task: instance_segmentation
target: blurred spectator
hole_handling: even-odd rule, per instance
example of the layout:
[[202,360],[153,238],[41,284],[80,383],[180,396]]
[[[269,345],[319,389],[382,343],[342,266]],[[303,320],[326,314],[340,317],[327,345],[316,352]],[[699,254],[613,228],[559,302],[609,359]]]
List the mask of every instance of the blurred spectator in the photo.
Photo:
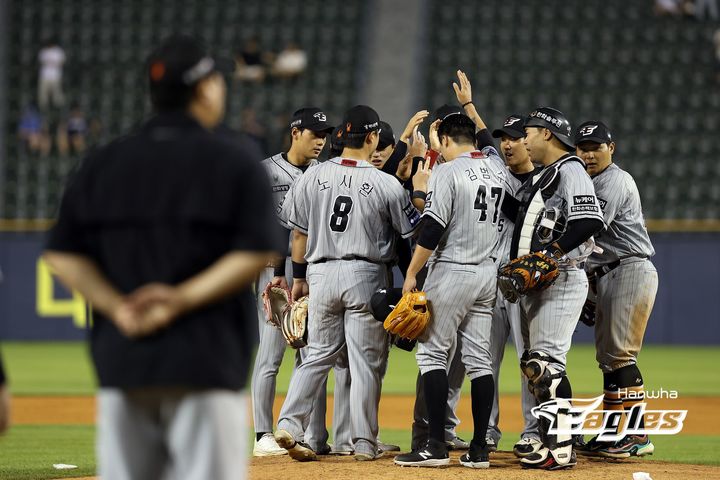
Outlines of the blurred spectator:
[[293,78],[303,73],[307,66],[308,61],[306,52],[293,42],[289,42],[285,48],[278,55],[274,63],[272,72],[274,76],[285,78]]
[[244,135],[249,140],[253,142],[260,150],[263,154],[267,154],[268,150],[266,130],[265,126],[257,119],[257,114],[253,108],[248,107],[243,109],[240,114],[240,133]]
[[67,119],[60,123],[57,136],[58,148],[62,155],[66,155],[71,152],[77,155],[82,154],[86,149],[87,143],[86,139],[88,132],[88,123],[83,112],[78,105],[74,105]]
[[35,154],[48,155],[51,148],[51,142],[47,127],[40,113],[34,105],[30,104],[24,111],[20,119],[18,127],[18,136],[22,144],[30,154]]
[[681,0],[655,0],[654,10],[656,15],[660,16],[667,15],[681,15]]
[[39,52],[38,56],[40,67],[38,83],[38,102],[41,110],[45,111],[51,105],[60,109],[64,104],[64,96],[62,88],[62,82],[63,66],[66,59],[65,53],[56,40],[49,40]]
[[270,62],[271,58],[270,54],[261,50],[257,37],[250,37],[244,44],[241,50],[236,56],[236,65],[235,76],[236,80],[258,82],[262,82],[266,75],[266,65]]
[[703,20],[705,17],[705,11],[707,11],[707,17],[712,20],[718,20],[719,17],[717,0],[695,0],[695,15],[698,20]]

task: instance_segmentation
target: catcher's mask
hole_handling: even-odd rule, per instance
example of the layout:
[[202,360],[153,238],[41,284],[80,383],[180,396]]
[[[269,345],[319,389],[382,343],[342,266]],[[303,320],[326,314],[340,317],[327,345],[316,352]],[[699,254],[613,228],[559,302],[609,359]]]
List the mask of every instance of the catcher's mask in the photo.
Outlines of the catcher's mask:
[[551,244],[559,239],[564,234],[566,227],[566,220],[560,211],[557,207],[545,208],[538,217],[535,225],[537,238],[540,244],[544,246]]
[[370,305],[370,310],[374,317],[377,321],[384,322],[387,316],[390,314],[402,297],[402,289],[398,288],[381,288],[375,292],[371,298]]

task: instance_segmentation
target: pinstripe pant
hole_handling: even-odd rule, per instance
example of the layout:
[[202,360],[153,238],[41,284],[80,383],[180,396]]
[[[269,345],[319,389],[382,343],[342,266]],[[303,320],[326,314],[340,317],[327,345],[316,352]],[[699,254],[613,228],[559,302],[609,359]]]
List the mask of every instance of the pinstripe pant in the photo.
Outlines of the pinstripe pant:
[[[513,341],[519,361],[525,348],[521,326],[521,313],[519,304],[508,302],[499,290],[493,315],[490,346],[493,366],[493,375],[495,383],[495,397],[488,427],[488,436],[498,444],[502,436],[499,426],[499,376],[500,368],[503,358],[508,337],[512,334]],[[527,378],[520,372],[522,412],[524,420],[524,428],[520,438],[530,437],[539,439],[537,419],[531,414],[531,408],[536,405],[536,400],[527,387]]]
[[350,406],[352,441],[356,452],[375,454],[377,449],[376,441],[378,433],[378,412],[383,364],[387,361],[387,335],[381,323],[376,320],[370,312],[369,305],[373,292],[387,284],[387,266],[356,260],[339,260],[309,265],[307,277],[310,289],[309,302],[309,317],[313,327],[309,332],[307,351],[302,364],[296,368],[290,383],[287,397],[281,411],[278,427],[291,433],[296,440],[302,440],[307,419],[311,413],[318,386],[324,381],[343,349],[347,348],[351,379],[350,386]]
[[597,283],[597,302],[595,331],[596,357],[601,369],[607,373],[635,363],[642,344],[646,328],[654,303],[658,287],[658,278],[656,269],[649,259],[626,259],[616,268],[599,279]]
[[[256,355],[251,384],[253,415],[255,432],[273,432],[273,404],[276,393],[276,378],[287,347],[287,344],[280,330],[266,321],[261,293],[273,277],[273,270],[267,267],[259,276],[257,284],[257,293],[258,323],[260,342]],[[348,404],[349,373],[346,360],[342,358],[334,367],[336,383],[334,400],[335,404],[333,419],[333,435],[336,448],[350,443]],[[315,450],[328,442],[328,434],[326,424],[326,379],[318,389],[314,409],[308,420],[306,436],[306,440]],[[300,364],[306,348],[297,350],[295,358],[295,367]],[[287,279],[291,286],[292,278]]]

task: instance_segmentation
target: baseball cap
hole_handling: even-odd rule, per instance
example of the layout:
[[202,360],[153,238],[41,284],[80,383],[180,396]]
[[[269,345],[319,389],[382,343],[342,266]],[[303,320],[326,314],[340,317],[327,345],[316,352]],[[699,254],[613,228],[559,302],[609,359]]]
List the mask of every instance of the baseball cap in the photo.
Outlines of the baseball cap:
[[322,132],[331,133],[334,127],[329,123],[327,121],[327,116],[321,109],[314,107],[305,107],[294,112],[289,127],[304,128],[317,132]]
[[202,42],[190,36],[179,34],[167,38],[161,44],[149,57],[147,63],[147,72],[151,87],[156,89],[160,88],[189,89],[214,72],[230,73],[234,67],[225,60],[217,59],[208,55]]
[[464,110],[460,107],[455,105],[444,104],[435,110],[435,120],[443,120],[451,115],[458,114],[464,114]]
[[386,149],[385,148],[390,145],[394,145],[396,142],[392,128],[387,122],[380,121],[380,134],[379,141],[377,149],[380,150]]
[[540,107],[531,112],[525,122],[525,127],[535,127],[546,128],[551,131],[554,136],[564,145],[569,149],[574,149],[575,146],[571,139],[572,129],[569,122],[563,113],[556,109],[549,107]]
[[346,111],[342,123],[344,130],[344,134],[356,134],[369,133],[380,129],[380,120],[376,111],[369,106],[361,105],[357,105]]
[[372,314],[377,321],[383,322],[392,311],[402,297],[402,288],[381,288],[374,293],[371,298],[369,307]]
[[599,121],[590,120],[585,122],[578,127],[575,134],[575,143],[576,145],[582,142],[593,142],[601,144],[604,143],[612,143],[612,138],[611,133],[606,125]]
[[524,117],[518,114],[512,114],[506,118],[501,128],[493,130],[492,137],[499,138],[504,135],[516,139],[525,137],[525,132],[524,128],[525,124]]

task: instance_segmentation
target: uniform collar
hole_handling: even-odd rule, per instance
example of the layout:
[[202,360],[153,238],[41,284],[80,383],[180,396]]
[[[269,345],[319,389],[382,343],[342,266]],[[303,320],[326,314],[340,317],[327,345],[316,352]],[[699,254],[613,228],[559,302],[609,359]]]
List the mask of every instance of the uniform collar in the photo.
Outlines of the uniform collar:
[[592,178],[596,178],[603,174],[604,173],[612,169],[613,167],[618,168],[617,165],[613,164],[615,163],[611,161],[611,163],[604,169],[598,173],[590,177]]
[[348,167],[359,168],[376,168],[367,161],[363,160],[352,159],[343,157],[335,157],[327,161],[339,165]]

